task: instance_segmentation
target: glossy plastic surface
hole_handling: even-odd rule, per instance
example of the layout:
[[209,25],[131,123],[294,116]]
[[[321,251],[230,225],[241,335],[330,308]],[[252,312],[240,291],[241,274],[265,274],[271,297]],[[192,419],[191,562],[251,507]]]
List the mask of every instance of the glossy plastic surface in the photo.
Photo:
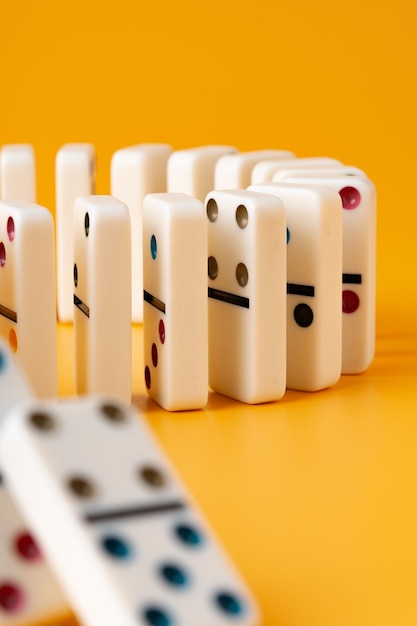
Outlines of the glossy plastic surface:
[[[417,607],[414,601],[417,504],[413,496],[417,486],[416,425],[417,335],[414,322],[417,312],[414,304],[405,317],[402,310],[386,306],[379,311],[375,360],[364,374],[342,377],[332,388],[313,394],[287,390],[280,402],[251,407],[212,392],[204,410],[169,414],[147,397],[143,376],[143,364],[139,358],[134,361],[134,402],[144,413],[145,417],[259,600],[266,626],[279,624],[341,626],[380,624],[392,626],[400,622],[410,626],[417,620]],[[61,394],[73,393],[71,360],[72,330],[62,325],[59,329],[60,351],[65,358],[60,387]],[[133,344],[135,354],[142,354],[142,328],[134,327]]]

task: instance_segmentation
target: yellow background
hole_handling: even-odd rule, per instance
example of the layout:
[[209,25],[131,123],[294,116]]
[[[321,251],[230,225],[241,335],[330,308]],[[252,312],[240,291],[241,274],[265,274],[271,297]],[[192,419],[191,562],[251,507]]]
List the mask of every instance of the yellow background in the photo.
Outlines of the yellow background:
[[[109,161],[115,149],[140,142],[169,142],[175,149],[208,143],[229,143],[243,150],[272,147],[291,150],[299,156],[329,155],[365,170],[378,189],[377,355],[373,366],[361,377],[345,377],[332,389],[313,395],[288,392],[280,403],[256,407],[244,406],[213,394],[205,411],[169,415],[147,399],[142,382],[141,329],[134,328],[134,401],[139,405],[259,599],[267,626],[413,626],[417,625],[417,333],[416,226],[417,5],[414,0],[351,0],[347,3],[324,0],[262,0],[249,4],[226,0],[161,2],[121,0],[110,5],[100,1],[3,1],[0,5],[0,143],[32,142],[37,153],[38,201],[54,211],[54,160],[57,149],[67,141],[91,141],[98,152],[97,192],[109,193]],[[73,392],[71,328],[60,327],[60,393]]]

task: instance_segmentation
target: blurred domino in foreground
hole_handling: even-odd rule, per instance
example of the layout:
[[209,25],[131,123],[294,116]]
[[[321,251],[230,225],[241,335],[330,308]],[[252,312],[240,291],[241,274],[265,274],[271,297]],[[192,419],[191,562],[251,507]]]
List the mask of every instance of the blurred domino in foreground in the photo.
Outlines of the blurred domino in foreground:
[[[42,624],[65,626],[74,626],[67,603],[44,560],[40,551],[10,496],[2,478],[0,456],[0,624],[10,626],[38,626]],[[6,342],[0,338],[0,427],[9,410],[15,405],[33,401],[31,390],[23,375],[17,368]],[[31,484],[28,489],[34,489]]]
[[214,191],[208,194],[206,204],[208,229],[209,363],[209,378],[211,389],[245,403],[257,403],[278,400],[284,395],[286,383],[286,220],[284,206],[278,198],[248,191]]
[[37,396],[46,397],[56,397],[58,384],[57,355],[56,300],[54,228],[52,214],[45,208],[26,201],[0,201],[0,335],[7,338],[10,346],[28,377]]
[[76,197],[90,195],[95,193],[95,150],[93,144],[83,143],[71,143],[63,145],[57,152],[55,164],[56,199],[56,230],[57,252],[57,305],[58,319],[63,322],[69,322],[73,320],[73,294],[72,279],[73,257],[73,216],[74,204]]
[[0,474],[0,625],[5,626],[75,626],[75,620],[71,615],[67,602],[56,582],[37,545],[7,491]]
[[59,404],[37,403],[10,412],[1,432],[0,453],[13,495],[39,538],[71,604],[84,626],[102,626],[106,624],[129,626],[223,626],[231,625],[252,626],[259,623],[258,609],[253,598],[159,448],[144,420],[135,411],[104,397],[64,401]]
[[33,147],[27,144],[11,144],[2,146],[0,153],[0,197],[4,200],[15,200],[31,202],[36,202],[36,178],[35,157]]
[[169,144],[140,144],[118,150],[114,154],[111,161],[111,195],[125,203],[129,209],[131,226],[131,243],[132,265],[131,277],[132,281],[132,322],[143,322],[143,268],[142,235],[143,201],[145,196],[150,193],[167,192],[167,162],[173,150]]

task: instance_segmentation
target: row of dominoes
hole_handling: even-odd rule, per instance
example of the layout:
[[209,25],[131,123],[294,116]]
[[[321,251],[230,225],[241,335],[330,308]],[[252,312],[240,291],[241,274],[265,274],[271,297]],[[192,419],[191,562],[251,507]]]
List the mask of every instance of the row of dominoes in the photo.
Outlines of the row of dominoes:
[[0,472],[4,473],[0,485],[0,624],[10,626],[76,626],[76,619],[84,626],[196,626],[258,625],[260,613],[254,598],[158,445],[142,416],[128,406],[109,396],[87,396],[82,399],[37,401],[15,363],[6,342],[0,339]]
[[[296,159],[292,152],[281,150],[268,150],[240,153],[233,146],[205,146],[194,149],[173,151],[172,147],[166,144],[142,144],[115,151],[111,164],[111,194],[125,203],[129,209],[132,229],[132,318],[134,322],[142,322],[143,301],[141,285],[142,265],[142,226],[141,213],[145,194],[169,191],[185,193],[203,201],[211,189],[243,189],[252,184],[264,183],[297,175],[312,176],[315,170],[319,176],[330,175],[329,169],[338,170],[342,166],[341,162],[333,158],[306,158]],[[95,150],[92,144],[66,144],[58,152],[56,158],[56,216],[58,292],[58,318],[64,322],[73,320],[72,273],[72,211],[75,198],[95,193]],[[34,151],[30,145],[5,145],[0,152],[0,198],[36,202],[36,184]],[[343,170],[346,175],[362,176],[363,172],[354,166]]]
[[[348,177],[348,173],[335,170],[333,176],[311,179],[307,177],[250,186],[247,190],[221,190],[209,192],[205,200],[205,209],[200,201],[181,194],[150,194],[145,198],[143,211],[144,277],[144,335],[145,381],[150,395],[167,410],[201,408],[207,401],[207,362],[209,383],[213,390],[243,402],[256,403],[281,399],[286,388],[305,391],[318,391],[336,383],[342,373],[359,373],[365,370],[373,359],[375,338],[375,201],[373,184],[362,176]],[[208,272],[208,293],[205,277]]]
[[[174,152],[168,145],[143,145],[117,151],[112,160],[112,190],[128,204],[109,196],[79,196],[95,178],[91,145],[66,145],[57,154],[57,261],[67,266],[60,279],[69,279],[74,311],[77,363],[77,388],[80,393],[112,391],[130,400],[131,390],[130,301],[138,287],[144,301],[145,382],[151,396],[167,409],[176,410],[204,407],[208,394],[207,375],[214,390],[249,403],[280,399],[286,387],[313,392],[335,383],[342,373],[359,373],[368,367],[374,353],[375,283],[375,194],[373,185],[360,170],[331,159],[300,159],[281,151],[240,153],[227,146],[212,146]],[[47,272],[52,273],[51,252],[53,244],[49,222],[48,241],[40,241],[43,254],[42,264],[36,267],[31,258],[41,259],[41,253],[22,239],[28,213],[10,202],[2,204],[4,240],[9,248],[18,247],[20,253],[10,258],[24,259],[25,281],[5,269],[11,261],[3,241],[0,290],[12,300],[17,283],[27,285],[27,302],[43,302],[37,308],[39,320],[33,320],[33,306],[13,306],[2,297],[1,314],[12,344],[18,350],[39,394],[54,395],[53,336],[54,293],[45,291]],[[23,329],[31,328],[39,343],[32,343],[24,359]],[[40,370],[37,357],[41,351],[50,355],[50,376]],[[131,267],[131,247],[145,264]],[[19,308],[20,338],[15,335]],[[64,234],[74,243],[65,249]],[[210,192],[212,186],[234,190]],[[207,257],[209,310],[207,318]],[[206,212],[200,199],[206,200]]]
[[[351,354],[369,363],[373,351],[374,218],[373,186],[353,167],[317,172],[327,187],[270,183],[254,190],[210,191],[203,207],[200,201],[183,195],[161,193],[148,196],[144,207],[145,361],[149,363],[145,378],[151,393],[162,403],[160,389],[179,388],[175,372],[185,354],[184,338],[196,334],[190,344],[204,370],[206,359],[200,359],[206,304],[198,323],[199,310],[192,309],[195,289],[207,296],[206,272],[208,257],[210,324],[216,328],[215,360],[219,373],[212,386],[246,401],[261,401],[241,394],[252,393],[253,376],[262,385],[279,358],[284,368],[275,370],[276,377],[285,371],[285,343],[276,342],[276,327],[285,328],[285,302],[293,325],[287,339],[299,350],[294,354],[294,373],[307,375],[317,386],[317,376],[323,377],[323,360],[334,359],[334,341],[340,333],[341,214],[355,218],[343,226],[344,282],[351,281],[359,291],[360,309],[364,317],[350,331]],[[25,385],[10,377],[11,361],[5,345],[0,352],[0,416],[18,399],[28,398],[26,407],[17,408],[9,416],[1,436],[0,465],[3,465],[7,484],[41,544],[73,608],[84,624],[119,623],[167,626],[198,622],[203,624],[254,623],[257,621],[257,605],[227,562],[200,517],[180,500],[158,489],[168,485],[179,491],[171,469],[160,471],[165,462],[137,415],[133,424],[118,441],[111,426],[111,437],[103,424],[132,423],[131,411],[109,398],[35,404]],[[6,571],[0,571],[0,623],[23,626],[57,618],[60,624],[73,622],[62,595],[40,559],[39,552],[28,534],[20,532],[23,523],[2,486],[2,563]],[[39,249],[32,246],[38,238],[32,228],[25,228],[27,218],[36,223],[36,211],[51,233],[51,219],[38,207],[22,212],[22,202],[2,202],[5,246],[0,247],[2,269],[12,266],[7,295],[20,304],[1,304],[1,312],[8,325],[9,344],[16,349],[30,343],[21,327],[16,333],[19,312],[19,325],[35,313],[33,305],[49,299],[39,287],[52,281],[44,273],[53,264],[53,249],[45,239]],[[117,259],[128,250],[127,208],[109,197],[79,198],[75,211],[77,257],[71,272],[77,290],[78,267],[104,268],[89,279],[91,290],[100,283],[116,305],[118,278],[124,269],[129,276],[129,253],[119,267]],[[127,441],[142,440],[134,449],[142,469],[137,505],[134,500],[134,487],[120,475],[136,457]],[[76,314],[87,324],[91,298],[76,293]],[[344,310],[350,321],[358,309],[359,294],[344,295]],[[110,457],[128,458],[113,478],[104,465]],[[195,560],[186,551],[188,543],[213,546]],[[46,351],[41,342],[33,367],[49,377],[42,360]],[[187,402],[197,379],[187,376],[184,388]],[[109,238],[102,236],[108,219],[100,219],[110,212]],[[97,363],[108,358],[98,349]],[[274,389],[283,388],[283,381],[272,382]],[[165,363],[166,377],[156,370]],[[149,544],[143,561],[136,559]],[[223,265],[229,278],[221,282]],[[304,177],[303,184],[311,172],[296,172]],[[172,545],[173,537],[181,539],[178,546]],[[97,450],[97,458],[91,459],[91,449]],[[25,289],[18,278],[25,275]],[[85,324],[81,335],[91,332]],[[13,245],[18,244],[18,255],[13,253]],[[86,505],[75,504],[77,496]]]

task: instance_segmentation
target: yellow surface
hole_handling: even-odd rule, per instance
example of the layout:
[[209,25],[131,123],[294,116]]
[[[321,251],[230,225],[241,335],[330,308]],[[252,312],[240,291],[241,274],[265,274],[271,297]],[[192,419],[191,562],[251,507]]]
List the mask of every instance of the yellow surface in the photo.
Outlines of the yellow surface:
[[21,624],[17,624],[14,626],[81,626],[78,621],[76,621],[74,616],[68,613],[69,614],[52,617],[46,621],[44,620],[36,623],[32,622],[29,623],[27,622]]
[[[176,413],[165,412],[147,397],[143,381],[142,328],[135,325],[133,333],[134,371],[134,402],[145,414],[153,429],[260,601],[265,618],[264,626],[413,626],[417,623],[417,456],[416,452],[417,430],[417,333],[402,330],[398,319],[398,332],[385,331],[378,336],[376,361],[362,376],[344,376],[334,388],[315,394],[288,391],[280,402],[255,407],[241,404],[211,392],[206,410]],[[60,353],[66,355],[66,361],[61,360],[61,394],[73,393],[72,360],[72,327],[60,326]]]
[[[251,5],[232,0],[160,2],[77,0],[68,3],[43,0],[0,3],[0,143],[32,142],[37,154],[39,202],[54,210],[54,160],[57,149],[67,141],[92,141],[98,152],[97,192],[109,192],[109,161],[115,149],[138,142],[163,141],[179,148],[216,142],[236,145],[240,150],[270,147],[293,150],[298,156],[327,155],[364,169],[378,189],[377,359],[365,375],[343,378],[336,388],[314,395],[289,392],[280,403],[257,407],[244,406],[212,394],[207,410],[173,415],[158,409],[144,394],[140,358],[141,331],[136,327],[134,337],[136,403],[145,411],[147,418],[258,597],[265,616],[264,626],[415,626],[417,622],[417,345],[416,212],[415,203],[417,127],[417,5],[415,0],[350,0],[349,4],[325,0],[261,0]],[[60,387],[62,395],[73,390],[71,328],[60,328]]]

